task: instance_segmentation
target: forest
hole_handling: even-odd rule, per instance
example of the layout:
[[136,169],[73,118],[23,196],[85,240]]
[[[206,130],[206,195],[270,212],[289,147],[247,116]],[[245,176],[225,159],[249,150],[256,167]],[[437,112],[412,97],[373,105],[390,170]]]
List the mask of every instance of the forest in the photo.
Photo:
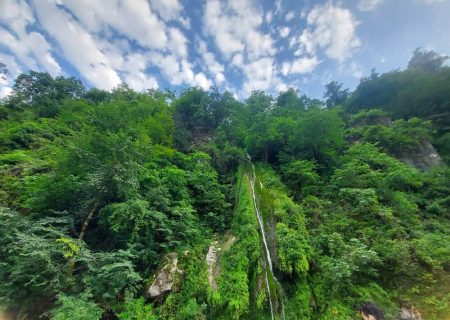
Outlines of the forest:
[[351,91],[335,80],[326,85],[323,99],[312,99],[293,87],[276,95],[257,90],[244,99],[237,99],[232,93],[194,87],[175,92],[168,90],[134,91],[124,83],[111,91],[85,87],[78,79],[31,71],[17,76],[11,94],[0,101],[0,309],[12,319],[112,319],[129,320],[160,319],[361,319],[369,314],[375,319],[401,319],[446,319],[450,318],[450,96],[450,68],[445,57],[431,51],[417,49],[405,69],[379,74],[374,69]]

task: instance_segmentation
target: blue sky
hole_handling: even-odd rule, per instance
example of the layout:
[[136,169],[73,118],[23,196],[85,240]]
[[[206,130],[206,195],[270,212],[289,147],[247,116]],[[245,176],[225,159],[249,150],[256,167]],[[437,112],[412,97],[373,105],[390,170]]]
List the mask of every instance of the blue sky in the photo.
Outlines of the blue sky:
[[353,90],[361,77],[368,74],[374,66],[379,73],[405,67],[415,47],[431,48],[441,54],[450,54],[450,0],[387,0],[305,1],[197,0],[0,0],[0,61],[6,64],[9,71],[6,79],[0,79],[0,97],[9,93],[14,78],[21,72],[31,70],[46,71],[53,75],[74,76],[81,79],[86,86],[111,89],[123,82],[140,91],[150,88],[169,88],[177,90],[190,86],[215,87],[233,92],[240,98],[247,97],[252,90],[265,90],[274,94],[289,87],[295,87],[311,97],[321,97],[325,83],[335,79]]

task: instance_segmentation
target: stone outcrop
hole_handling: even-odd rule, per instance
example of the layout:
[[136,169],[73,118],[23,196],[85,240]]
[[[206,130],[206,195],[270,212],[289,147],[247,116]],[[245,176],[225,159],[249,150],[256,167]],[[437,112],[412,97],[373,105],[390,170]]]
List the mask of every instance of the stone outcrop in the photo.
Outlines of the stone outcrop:
[[213,241],[210,246],[208,250],[208,252],[206,256],[206,263],[208,267],[208,281],[212,290],[214,291],[217,290],[217,284],[215,280],[214,273],[218,259],[217,254],[217,247],[218,241]]
[[208,281],[210,285],[212,291],[217,291],[217,284],[216,280],[220,271],[220,259],[223,252],[229,250],[232,245],[236,240],[235,236],[229,234],[220,242],[216,240],[212,241],[210,245],[207,253],[205,259],[205,261],[208,267]]
[[175,253],[170,253],[164,257],[162,266],[156,274],[153,282],[147,292],[147,297],[156,300],[162,300],[165,294],[169,292],[178,290],[180,279],[183,273],[178,267],[178,255]]
[[424,142],[411,151],[405,152],[399,156],[399,160],[408,165],[416,168],[423,171],[426,171],[434,167],[443,165],[444,163],[439,155],[436,150],[430,142]]
[[413,306],[409,308],[405,307],[402,307],[400,311],[400,314],[398,318],[400,320],[423,320],[421,313]]

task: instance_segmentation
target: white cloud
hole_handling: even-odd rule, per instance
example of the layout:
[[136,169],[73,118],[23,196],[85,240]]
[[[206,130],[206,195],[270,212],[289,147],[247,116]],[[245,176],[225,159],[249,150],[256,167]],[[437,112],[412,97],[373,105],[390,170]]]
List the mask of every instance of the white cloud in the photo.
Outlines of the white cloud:
[[[231,0],[227,2],[218,0],[211,0],[206,2],[204,14],[204,31],[206,35],[212,38],[220,53],[222,58],[232,66],[242,73],[244,79],[244,83],[240,92],[247,95],[251,90],[260,89],[272,89],[283,85],[274,66],[274,56],[277,52],[274,46],[274,41],[270,35],[261,30],[263,21],[272,21],[273,15],[271,11],[264,15],[262,11],[254,5],[254,2],[250,0]],[[281,2],[276,7],[275,14],[278,14],[281,9]]]
[[306,8],[303,8],[300,14],[300,16],[303,20],[304,19],[307,17],[307,12]]
[[258,9],[254,7],[251,1],[247,0],[231,0],[227,2],[216,0],[211,0],[206,2],[204,17],[204,30],[206,34],[214,38],[215,43],[223,55],[228,59],[232,57],[234,53],[243,51],[253,59],[257,59],[262,56],[274,54],[275,50],[273,46],[273,41],[270,36],[262,33],[259,29],[263,21],[263,15]]
[[169,50],[173,52],[179,56],[179,57],[186,58],[188,55],[188,50],[187,45],[188,41],[184,34],[179,29],[172,27],[168,29],[169,37],[169,41],[168,46]]
[[[189,25],[189,20],[180,16],[183,8],[178,0],[150,1],[142,0],[130,1],[114,0],[108,1],[68,0],[61,2],[57,0],[40,0],[33,4],[40,25],[54,41],[66,60],[88,81],[99,88],[110,89],[125,81],[135,90],[142,90],[159,87],[156,78],[148,74],[147,69],[152,65],[167,68],[161,72],[173,83],[206,86],[210,83],[203,73],[195,74],[192,66],[188,61],[188,40],[182,31],[175,27],[168,27],[164,21],[177,21],[185,27]],[[50,50],[50,46],[45,46],[45,38],[31,32],[28,36],[35,51],[39,52],[40,64],[46,64],[48,70],[53,62],[44,50]],[[20,57],[20,50],[16,50],[16,56]],[[35,69],[35,65],[27,65],[31,69]],[[28,19],[34,21],[32,14]],[[18,42],[10,41],[12,45]],[[130,44],[137,43],[138,47]],[[24,47],[18,44],[17,48]]]
[[184,28],[189,29],[190,27],[190,20],[186,17],[182,15],[183,7],[179,0],[152,0],[150,3],[151,8],[155,10],[161,17],[165,21],[172,21],[179,22]]
[[252,90],[271,90],[275,89],[279,91],[287,88],[286,84],[279,78],[274,66],[274,59],[270,57],[265,57],[251,62],[247,64],[243,67],[243,71],[246,76],[246,80],[243,85],[241,92],[241,96],[245,96],[249,94]]
[[273,13],[272,11],[268,11],[265,15],[265,21],[268,25],[269,24],[272,22],[273,17]]
[[289,38],[289,48],[291,48],[291,49],[295,47],[295,46],[299,44],[299,40],[298,37],[293,37]]
[[0,53],[0,61],[6,65],[7,73],[0,78],[0,98],[7,96],[12,91],[12,87],[14,80],[22,71],[19,65],[14,57],[10,55]]
[[11,31],[0,27],[0,37],[4,45],[12,52],[13,52],[23,65],[36,70],[44,70],[55,76],[62,71],[52,54],[52,48],[41,33],[34,31],[28,33],[26,28],[35,22],[31,9],[26,2],[20,1],[5,0],[0,2],[0,19]]
[[194,85],[198,86],[204,89],[209,89],[211,86],[212,85],[210,80],[202,73],[199,73],[195,75],[194,80]]
[[17,35],[23,35],[25,32],[27,26],[35,21],[31,10],[27,3],[22,1],[6,0],[2,0],[0,3],[0,20],[4,21],[5,25],[7,25]]
[[212,84],[210,80],[201,72],[196,74],[194,72],[191,64],[185,59],[179,60],[175,55],[171,54],[164,55],[156,52],[153,56],[153,60],[155,64],[159,67],[163,75],[167,78],[169,82],[175,85],[188,84],[188,85],[199,86],[203,88],[209,88]]
[[283,63],[282,67],[282,71],[281,71],[283,75],[294,74],[303,74],[312,72],[317,66],[321,62],[316,58],[318,57],[302,57],[304,58],[297,59],[291,62],[287,62]]
[[335,6],[330,2],[325,4],[315,6],[309,13],[307,17],[308,28],[304,30],[299,39],[300,43],[307,53],[314,54],[318,48],[323,49],[327,57],[340,61],[344,60],[351,56],[355,49],[360,46],[360,41],[356,34],[356,28],[358,24],[355,20],[350,10]]
[[275,3],[275,14],[278,14],[282,12],[283,11],[282,4],[282,0],[276,0]]
[[358,4],[358,9],[362,11],[372,11],[376,9],[383,1],[384,0],[360,0]]
[[163,20],[167,21],[172,20],[176,20],[180,14],[183,8],[182,7],[181,3],[177,0],[151,0],[150,2],[150,6],[157,11],[162,18]]
[[[144,86],[137,82],[143,80],[146,86],[157,87],[156,78],[146,75],[145,71],[148,66],[153,65],[159,67],[162,74],[173,84],[177,85],[182,84],[206,86],[208,81],[204,75],[194,73],[193,67],[187,60],[189,56],[188,47],[188,40],[184,33],[177,27],[168,27],[164,21],[177,21],[184,27],[189,27],[189,20],[181,15],[183,8],[179,0],[155,0],[150,2],[145,0],[127,1],[116,0],[99,2],[86,0],[67,0],[64,5],[73,12],[93,37],[97,39],[103,34],[108,34],[109,30],[114,30],[121,35],[125,36],[129,41],[134,41],[142,47],[143,53],[139,70],[135,74],[131,73],[122,58],[131,59],[133,51],[140,50],[133,47],[111,48],[115,46],[111,39],[107,39],[107,42],[101,50],[109,60],[110,64],[118,74],[135,89],[140,89]],[[159,20],[157,14],[164,20]]]
[[236,53],[231,60],[231,63],[232,65],[242,69],[243,67],[244,62],[244,58],[242,53]]
[[224,66],[218,62],[217,61],[212,52],[208,51],[207,45],[205,41],[200,40],[198,44],[198,51],[202,58],[202,63],[201,63],[209,73],[213,75],[216,84],[220,84],[221,83],[225,80],[224,71]]
[[3,98],[7,96],[12,92],[12,88],[9,86],[4,86],[0,85],[0,98]]
[[444,2],[449,0],[418,0],[426,4],[432,4]]
[[133,89],[138,91],[142,91],[151,88],[158,88],[158,84],[157,80],[153,77],[146,74],[145,72],[148,62],[145,56],[139,53],[132,53],[128,55],[123,59],[122,63],[119,67],[123,78],[126,83]]
[[295,16],[295,15],[294,11],[292,11],[288,12],[285,16],[285,20],[288,22],[294,18]]
[[[158,19],[156,13],[152,11],[148,1],[144,0],[124,1],[117,0],[107,1],[75,0],[66,0],[62,3],[68,9],[79,19],[82,25],[91,33],[98,33],[107,31],[111,29],[135,41],[140,45],[146,48],[150,48],[163,49],[167,44],[166,26],[164,22]],[[163,15],[169,14],[171,11],[167,9]],[[170,8],[166,6],[161,5],[162,8]]]
[[121,80],[116,71],[112,68],[111,63],[106,55],[100,51],[96,44],[96,40],[88,33],[66,12],[58,8],[55,3],[41,1],[34,7],[42,27],[55,39],[65,57],[82,75],[86,79],[99,88],[110,89],[121,83]]
[[353,61],[350,65],[350,71],[353,77],[357,79],[361,79],[363,76],[363,71],[362,69],[359,65],[354,62]]
[[61,69],[51,53],[51,47],[41,33],[36,32],[32,32],[28,34],[24,33],[19,36],[15,36],[10,32],[1,27],[0,28],[0,38],[2,39],[5,46],[14,53],[23,65],[31,69],[39,70],[43,69],[54,76],[60,74]]
[[281,37],[285,38],[289,35],[290,31],[290,28],[286,26],[281,28],[279,33]]

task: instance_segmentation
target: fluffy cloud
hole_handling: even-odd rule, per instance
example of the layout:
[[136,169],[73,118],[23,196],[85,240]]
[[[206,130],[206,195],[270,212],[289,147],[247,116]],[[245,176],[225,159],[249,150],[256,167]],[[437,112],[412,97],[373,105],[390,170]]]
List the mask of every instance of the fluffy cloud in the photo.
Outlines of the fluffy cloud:
[[[0,37],[4,39],[9,50],[26,69],[45,70],[55,75],[61,73],[61,68],[52,55],[52,51],[56,50],[91,84],[99,88],[110,89],[125,81],[134,89],[139,90],[158,87],[157,79],[147,72],[153,66],[163,68],[161,72],[171,84],[184,84],[205,87],[211,86],[211,82],[203,72],[195,73],[195,66],[189,62],[188,39],[177,25],[185,28],[189,27],[189,20],[182,16],[183,8],[179,0],[139,0],[129,1],[119,0],[101,1],[79,0],[38,0],[31,2],[32,8],[24,1],[5,0],[0,2],[0,21],[8,25],[10,30],[0,27]],[[211,72],[220,83],[224,80],[223,69],[218,71],[218,67],[211,62]],[[39,30],[45,30],[47,37],[36,31],[28,31],[27,26],[39,24]]]
[[285,16],[285,20],[288,22],[292,20],[295,16],[295,13],[292,11],[288,12]]
[[[274,1],[272,9],[265,7],[252,0],[209,0],[204,2],[200,32],[194,29],[188,31],[190,24],[181,0],[114,0],[102,1],[80,0],[0,0],[0,37],[3,41],[0,51],[9,70],[43,70],[55,75],[60,74],[63,66],[67,65],[90,84],[100,88],[110,89],[125,81],[136,90],[158,87],[158,82],[163,78],[171,85],[181,85],[209,87],[213,84],[222,88],[235,87],[241,97],[256,89],[274,91],[286,88],[283,77],[292,74],[305,75],[312,72],[326,57],[340,61],[347,59],[360,44],[356,34],[357,23],[349,10],[342,8],[341,2],[334,7],[331,2],[313,7],[309,12],[304,9],[307,24],[304,30],[296,31],[291,21],[295,18],[295,11],[286,11],[281,0]],[[363,9],[367,10],[382,0],[359,0]],[[0,83],[0,91],[5,94],[11,86],[10,77]],[[238,83],[231,83],[226,80],[226,74],[238,79]],[[194,12],[190,19],[194,19],[198,12]],[[192,23],[195,29],[199,23]],[[290,61],[282,61],[290,56]]]
[[[218,0],[206,1],[203,21],[205,34],[212,38],[220,53],[223,59],[241,72],[245,81],[240,91],[241,95],[247,94],[251,91],[257,89],[271,89],[284,86],[278,75],[275,65],[275,56],[277,52],[274,46],[274,41],[270,35],[262,31],[262,25],[264,21],[268,22],[272,21],[273,13],[270,11],[264,15],[260,9],[254,6],[254,3],[250,0],[231,0],[227,2]],[[277,6],[274,14],[280,14],[281,7]]]
[[265,21],[268,25],[269,24],[272,22],[273,17],[273,13],[272,11],[268,11],[265,15]]
[[448,0],[419,0],[422,2],[426,4],[431,4],[440,3]]
[[262,33],[259,29],[263,21],[263,14],[248,0],[231,0],[228,2],[217,0],[206,1],[204,16],[204,27],[205,33],[213,38],[217,46],[221,52],[226,58],[230,58],[235,53],[243,51],[252,59],[257,59],[265,55],[271,55],[275,53],[272,39],[269,35]]
[[384,0],[360,0],[358,4],[358,9],[362,11],[372,11],[378,7],[383,1]]
[[188,56],[188,50],[187,45],[188,41],[184,34],[183,34],[181,30],[173,27],[172,27],[168,29],[169,38],[168,49],[176,54],[180,57],[185,58]]
[[202,59],[202,65],[206,68],[209,73],[213,75],[216,84],[220,84],[225,80],[224,71],[224,66],[217,61],[212,52],[208,51],[207,44],[203,41],[199,41],[198,46],[198,51]]
[[[173,84],[180,84],[197,85],[205,87],[211,84],[203,73],[195,74],[193,67],[188,61],[188,40],[183,32],[179,28],[167,26],[166,22],[173,21],[179,22],[185,27],[189,27],[189,20],[180,16],[183,8],[179,0],[157,0],[149,2],[145,0],[127,1],[116,0],[99,2],[86,0],[68,0],[64,2],[64,6],[73,13],[84,27],[91,37],[96,38],[113,30],[118,34],[123,36],[130,41],[134,41],[141,46],[143,53],[138,56],[132,54],[138,49],[122,47],[119,51],[107,44],[101,50],[110,61],[103,64],[112,66],[115,72],[133,87],[138,90],[148,87],[157,87],[156,78],[146,75],[145,71],[148,66],[157,66],[162,69],[161,73]],[[130,69],[128,61],[136,60],[135,64],[140,66],[135,70]]]
[[285,26],[286,27],[283,27],[281,28],[279,33],[282,38],[286,38],[289,34],[290,32],[290,28]]
[[283,63],[282,68],[282,73],[283,75],[294,74],[303,74],[312,72],[320,63],[320,62],[315,56],[313,57],[305,57],[297,59],[291,62],[287,62]]
[[171,84],[178,85],[185,83],[195,86],[199,86],[203,88],[209,88],[212,84],[210,80],[202,73],[194,74],[192,66],[186,59],[180,60],[175,56],[171,54],[165,55],[158,53],[154,55],[153,59],[155,63],[160,69],[163,74],[168,80]]
[[22,71],[19,65],[16,60],[13,56],[0,53],[0,61],[6,65],[7,70],[7,74],[0,77],[0,98],[7,96],[12,90],[12,84],[14,80]]
[[355,49],[360,46],[360,41],[356,34],[356,28],[358,24],[355,20],[350,10],[333,5],[330,1],[326,4],[315,6],[309,13],[307,17],[308,26],[300,36],[299,41],[303,49],[310,54],[314,54],[318,48],[323,49],[327,57],[340,61],[344,60],[351,56]]
[[18,2],[10,0],[5,0],[0,2],[0,19],[10,30],[0,27],[0,37],[3,43],[10,51],[14,53],[21,63],[29,68],[36,69],[42,68],[53,75],[57,75],[61,72],[61,68],[53,56],[51,47],[42,34],[35,31],[28,33],[26,28],[35,22],[31,9],[26,2]]
[[182,7],[181,3],[177,0],[152,0],[150,3],[151,7],[156,10],[163,20],[168,21],[177,19],[181,13],[183,8]]
[[[124,36],[135,41],[140,45],[146,48],[150,48],[163,49],[167,44],[166,26],[164,22],[158,19],[156,12],[152,11],[148,1],[144,0],[124,1],[117,0],[105,1],[77,0],[65,0],[63,3],[66,8],[72,12],[87,30],[88,32],[93,33],[106,32],[111,29]],[[39,0],[43,3],[47,1]],[[40,8],[40,5],[35,6]],[[170,12],[170,10],[165,11]]]
[[247,64],[243,67],[243,70],[246,75],[247,79],[244,84],[240,95],[248,95],[251,91],[256,90],[272,90],[274,89],[279,91],[287,89],[287,87],[279,77],[278,78],[277,72],[274,66],[274,59],[270,57],[265,57],[251,62]]
[[158,88],[158,84],[157,80],[153,77],[146,74],[145,71],[148,63],[146,57],[139,53],[134,53],[127,55],[121,64],[120,68],[124,81],[132,88],[136,90],[141,91],[151,88]]
[[59,9],[54,2],[40,1],[34,7],[41,25],[57,42],[64,56],[80,73],[94,85],[100,88],[110,89],[121,83],[121,79],[115,70],[112,68],[111,63],[106,55],[98,49],[95,39],[84,29],[65,11]]
[[183,7],[179,0],[152,0],[150,4],[151,8],[155,10],[163,20],[167,22],[171,21],[180,23],[186,29],[190,28],[190,20],[186,17],[182,15]]

